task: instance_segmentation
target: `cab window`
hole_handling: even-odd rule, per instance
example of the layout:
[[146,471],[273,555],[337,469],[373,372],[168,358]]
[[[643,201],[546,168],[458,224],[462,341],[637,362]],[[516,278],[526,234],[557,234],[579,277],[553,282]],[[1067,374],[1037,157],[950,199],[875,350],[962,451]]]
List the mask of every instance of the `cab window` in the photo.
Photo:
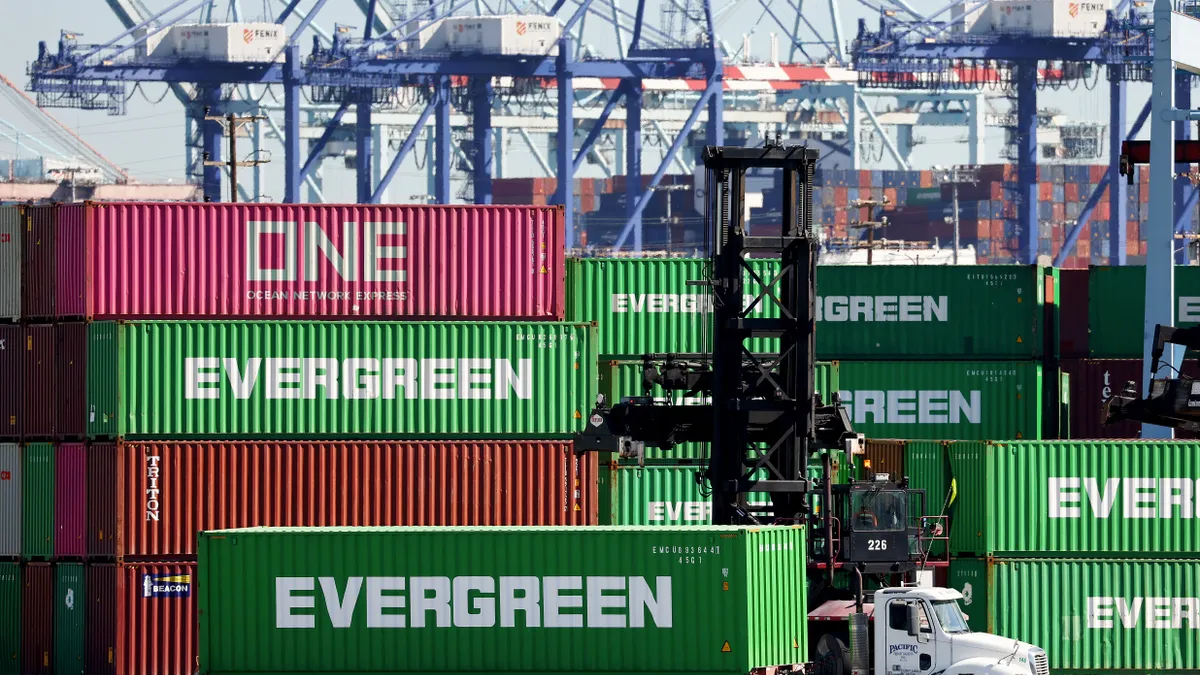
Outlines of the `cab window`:
[[906,506],[906,493],[901,491],[869,491],[852,493],[853,525],[855,531],[895,532],[904,530],[905,525],[903,516]]

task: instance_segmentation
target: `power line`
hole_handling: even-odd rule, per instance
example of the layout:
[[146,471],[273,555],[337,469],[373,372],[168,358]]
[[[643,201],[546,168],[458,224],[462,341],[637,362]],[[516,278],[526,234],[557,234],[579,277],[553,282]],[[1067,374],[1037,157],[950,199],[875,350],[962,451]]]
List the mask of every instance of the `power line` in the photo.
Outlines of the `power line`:
[[204,121],[221,123],[223,132],[228,137],[229,161],[219,161],[211,160],[208,152],[204,153],[204,166],[215,166],[228,167],[230,178],[230,202],[237,202],[237,192],[238,188],[237,167],[255,167],[269,162],[269,159],[237,160],[236,141],[239,128],[245,124],[264,120],[266,116],[256,115],[247,115],[241,116],[231,113],[224,116],[217,116],[209,115],[209,110],[206,106]]

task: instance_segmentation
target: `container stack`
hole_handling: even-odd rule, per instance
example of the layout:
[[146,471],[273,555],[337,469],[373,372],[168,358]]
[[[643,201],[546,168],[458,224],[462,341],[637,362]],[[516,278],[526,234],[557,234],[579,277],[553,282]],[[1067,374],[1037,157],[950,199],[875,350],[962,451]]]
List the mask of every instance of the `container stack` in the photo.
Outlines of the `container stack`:
[[595,524],[597,518],[595,457],[575,458],[568,443],[596,389],[594,331],[590,325],[564,323],[562,209],[557,207],[407,207],[175,204],[86,204],[28,208],[0,221],[18,220],[20,322],[0,327],[0,376],[24,382],[0,397],[0,522],[22,524],[0,533],[0,607],[6,640],[19,639],[19,647],[2,652],[25,665],[5,672],[190,675],[197,652],[196,531],[231,527],[278,526]]
[[1193,442],[1067,441],[1059,442],[943,443],[957,488],[950,524],[953,558],[949,571],[950,586],[962,592],[971,628],[1037,644],[1047,651],[1052,672],[1093,672],[1136,673],[1192,671],[1200,667],[1195,638],[1200,577],[1200,532],[1195,525],[1192,487],[1200,465],[1200,448]]
[[[1143,328],[1140,317],[1144,316],[1145,296],[1145,266],[1121,266],[1062,271],[1062,369],[1070,375],[1072,407],[1075,411],[1070,432],[1071,438],[1139,438],[1141,424],[1127,421],[1109,425],[1103,424],[1102,405],[1107,398],[1121,391],[1130,380],[1140,384],[1148,366],[1143,359]],[[1200,322],[1200,267],[1178,266],[1175,273],[1176,326],[1193,326]],[[1182,362],[1182,375],[1200,378],[1200,363],[1193,352],[1188,352]],[[1197,438],[1197,433],[1177,430],[1176,438]]]

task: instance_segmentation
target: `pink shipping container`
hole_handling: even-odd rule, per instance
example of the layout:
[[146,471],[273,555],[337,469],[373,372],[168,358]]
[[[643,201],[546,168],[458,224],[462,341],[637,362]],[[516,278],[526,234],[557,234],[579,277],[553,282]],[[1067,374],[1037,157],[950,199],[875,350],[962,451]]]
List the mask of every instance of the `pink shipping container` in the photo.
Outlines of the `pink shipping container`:
[[86,674],[91,675],[116,675],[116,620],[118,608],[117,586],[118,582],[117,566],[110,563],[88,565],[85,574],[85,590],[87,602],[85,613],[85,654]]
[[83,438],[86,434],[87,424],[86,379],[87,375],[88,331],[87,322],[78,321],[55,324],[54,360],[55,364],[55,437],[66,440]]
[[115,443],[94,443],[87,448],[87,538],[86,551],[89,559],[112,558],[116,556],[118,497],[117,449]]
[[192,675],[196,672],[198,655],[198,615],[196,585],[196,562],[118,565],[116,615],[108,619],[115,624],[116,675]]
[[205,204],[199,203],[88,203],[57,207],[57,236],[59,265],[56,296],[62,313],[98,319],[145,318],[261,318],[282,317],[360,318],[364,317],[561,320],[564,315],[563,209],[559,207],[503,206],[422,206]]
[[[1139,359],[1061,359],[1061,368],[1070,375],[1071,415],[1070,437],[1077,439],[1112,438],[1140,438],[1141,425],[1135,422],[1123,421],[1113,425],[1103,425],[1102,403],[1108,396],[1120,392],[1128,381],[1133,380],[1140,385],[1144,369],[1143,361]],[[1181,371],[1185,377],[1200,378],[1200,363],[1195,359],[1183,359]],[[1176,438],[1200,438],[1200,434],[1182,431],[1176,431]]]
[[83,443],[66,443],[55,447],[55,507],[54,522],[55,530],[54,553],[57,558],[82,558],[86,555],[87,489],[87,453]]
[[54,595],[54,578],[51,565],[46,563],[31,563],[24,566],[22,578],[23,591],[22,596],[21,642],[22,646],[22,675],[53,675],[53,639],[54,625],[53,619]]
[[567,442],[395,442],[179,443],[123,443],[118,447],[120,506],[118,554],[122,559],[178,559],[196,555],[196,533],[201,530],[264,526],[473,525],[597,525],[597,460],[594,452],[577,458]]

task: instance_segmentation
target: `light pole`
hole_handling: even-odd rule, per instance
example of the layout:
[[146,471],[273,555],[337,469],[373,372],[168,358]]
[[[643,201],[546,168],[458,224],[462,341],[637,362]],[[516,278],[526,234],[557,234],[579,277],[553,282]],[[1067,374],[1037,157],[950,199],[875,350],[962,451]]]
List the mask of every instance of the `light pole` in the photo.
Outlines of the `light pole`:
[[953,224],[953,265],[959,265],[958,259],[960,244],[960,220],[958,194],[958,187],[960,183],[976,183],[978,179],[977,167],[958,165],[941,175],[942,183],[949,182],[952,187],[952,215],[944,220]]

